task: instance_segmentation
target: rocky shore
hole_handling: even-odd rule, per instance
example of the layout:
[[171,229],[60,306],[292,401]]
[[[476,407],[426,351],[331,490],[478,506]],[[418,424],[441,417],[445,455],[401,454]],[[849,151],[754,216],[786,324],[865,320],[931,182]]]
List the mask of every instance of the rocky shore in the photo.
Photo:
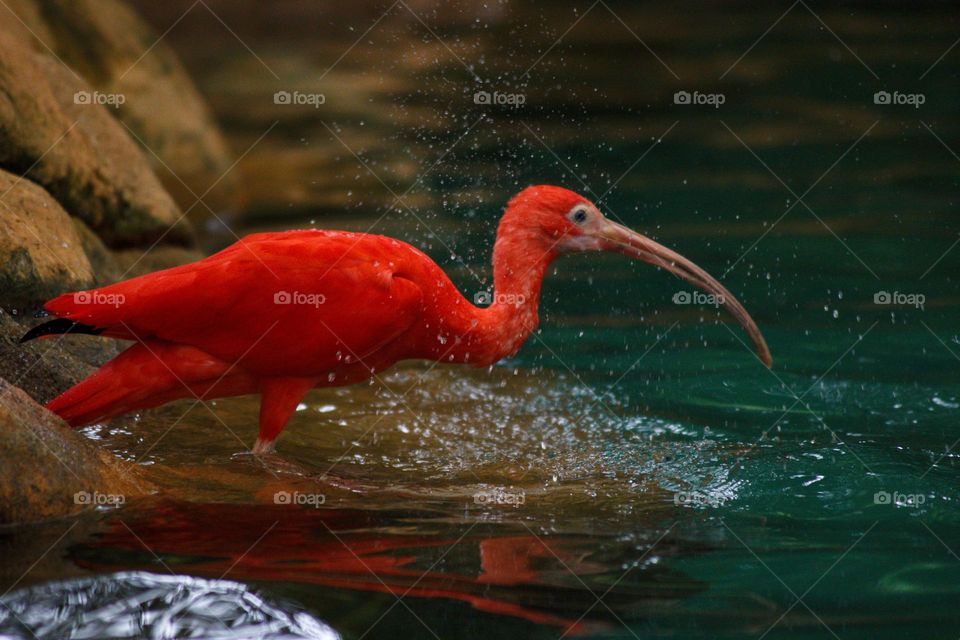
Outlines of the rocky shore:
[[234,160],[202,99],[173,53],[150,27],[119,0],[8,0],[11,16],[0,23],[0,403],[0,524],[32,521],[66,514],[90,506],[75,495],[112,494],[136,495],[151,489],[137,472],[77,434],[40,405],[72,385],[118,352],[112,341],[66,337],[19,344],[19,338],[32,324],[45,301],[62,293],[96,286],[200,258],[194,228],[206,217],[236,207],[240,191],[229,170]]

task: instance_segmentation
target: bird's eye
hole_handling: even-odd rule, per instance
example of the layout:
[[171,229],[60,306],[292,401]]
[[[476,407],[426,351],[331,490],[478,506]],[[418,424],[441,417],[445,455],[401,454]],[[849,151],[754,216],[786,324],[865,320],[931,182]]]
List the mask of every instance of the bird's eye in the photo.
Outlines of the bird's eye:
[[586,221],[588,216],[586,208],[582,206],[577,206],[571,213],[569,217],[574,223],[578,224],[582,224]]

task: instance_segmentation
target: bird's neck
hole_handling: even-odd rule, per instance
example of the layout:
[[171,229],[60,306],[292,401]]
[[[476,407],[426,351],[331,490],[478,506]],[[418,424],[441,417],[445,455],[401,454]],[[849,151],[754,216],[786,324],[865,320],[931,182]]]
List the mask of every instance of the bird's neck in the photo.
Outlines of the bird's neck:
[[469,347],[474,349],[474,364],[483,365],[490,364],[515,353],[538,326],[538,309],[542,282],[548,268],[557,254],[554,247],[545,243],[539,234],[508,231],[501,229],[498,234],[493,254],[494,289],[490,307],[475,309],[476,331]]

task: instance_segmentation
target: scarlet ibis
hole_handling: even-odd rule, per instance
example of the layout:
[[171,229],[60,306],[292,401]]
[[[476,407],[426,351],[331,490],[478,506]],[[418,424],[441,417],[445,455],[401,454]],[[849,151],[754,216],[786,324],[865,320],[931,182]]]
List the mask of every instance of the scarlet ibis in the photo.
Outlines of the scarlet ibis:
[[347,385],[370,378],[401,360],[418,359],[486,366],[515,353],[537,326],[540,287],[549,264],[561,254],[585,251],[614,251],[662,268],[715,296],[746,330],[761,361],[770,367],[772,359],[764,339],[748,312],[723,285],[689,260],[646,237],[606,218],[591,201],[569,190],[547,185],[527,187],[510,200],[499,224],[493,255],[494,289],[490,305],[480,309],[463,296],[437,264],[421,251],[392,237],[323,229],[253,234],[204,259],[96,289],[62,295],[46,303],[45,309],[58,318],[31,329],[22,339],[79,332],[135,342],[125,351],[46,405],[75,427],[187,397],[202,399],[259,393],[261,401],[255,453],[272,452],[277,437],[308,389]]

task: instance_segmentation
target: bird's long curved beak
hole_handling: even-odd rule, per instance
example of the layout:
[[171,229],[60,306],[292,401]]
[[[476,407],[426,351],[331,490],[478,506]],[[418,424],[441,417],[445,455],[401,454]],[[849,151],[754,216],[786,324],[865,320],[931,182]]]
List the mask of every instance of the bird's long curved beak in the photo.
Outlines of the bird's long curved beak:
[[688,259],[664,246],[624,226],[608,220],[604,220],[604,226],[595,234],[606,244],[605,249],[618,252],[661,268],[694,285],[715,297],[717,302],[724,305],[749,335],[759,359],[768,367],[772,367],[772,355],[758,327],[744,307],[721,283]]

